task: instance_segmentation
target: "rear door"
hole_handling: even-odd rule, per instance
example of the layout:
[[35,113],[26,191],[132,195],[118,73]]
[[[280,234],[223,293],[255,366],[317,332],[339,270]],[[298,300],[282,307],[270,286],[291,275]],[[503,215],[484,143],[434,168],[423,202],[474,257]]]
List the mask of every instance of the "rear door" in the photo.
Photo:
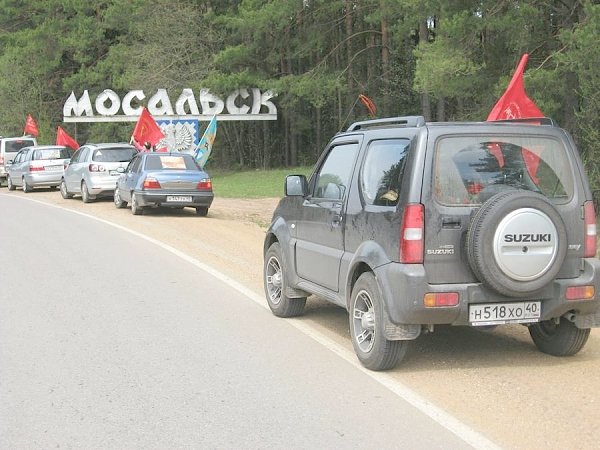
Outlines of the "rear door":
[[87,158],[91,149],[84,146],[77,150],[73,156],[67,169],[65,172],[65,181],[69,192],[80,192],[81,182],[83,175],[84,168],[87,168],[88,164]]
[[[563,218],[572,217],[574,221],[582,222],[581,213],[582,206],[575,201],[576,184],[572,165],[562,140],[538,133],[532,128],[529,134],[522,130],[517,133],[501,132],[491,127],[472,134],[456,131],[452,134],[435,136],[428,151],[428,158],[434,170],[425,172],[424,197],[434,200],[426,204],[425,262],[429,282],[434,284],[476,282],[476,278],[469,266],[465,250],[466,238],[473,214],[493,195],[506,190],[521,190],[534,192],[544,195],[560,213]],[[576,251],[568,253],[560,277],[576,276],[578,269]],[[567,224],[570,243],[582,243],[583,224]]]
[[348,194],[360,143],[358,138],[351,139],[345,138],[344,140],[334,141],[327,150],[310,182],[310,196],[304,200],[300,217],[297,223],[296,264],[298,275],[302,278],[334,291],[339,291],[339,271],[344,248],[344,207]]

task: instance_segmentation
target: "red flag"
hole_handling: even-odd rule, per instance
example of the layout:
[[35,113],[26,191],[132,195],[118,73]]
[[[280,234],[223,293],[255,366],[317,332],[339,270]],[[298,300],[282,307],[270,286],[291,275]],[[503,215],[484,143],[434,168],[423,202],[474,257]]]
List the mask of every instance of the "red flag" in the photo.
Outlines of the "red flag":
[[153,146],[157,144],[160,140],[164,138],[164,135],[160,128],[156,122],[145,107],[144,107],[136,125],[133,132],[132,137],[138,144],[143,145],[148,142]]
[[364,105],[371,116],[371,117],[375,117],[377,110],[375,103],[368,97],[366,95],[360,94],[359,99],[363,105]]
[[62,127],[58,126],[57,128],[56,145],[59,145],[69,147],[75,150],[79,149],[79,145]]
[[24,135],[28,134],[37,137],[39,133],[37,125],[31,114],[28,114],[26,121],[26,123],[24,129]]
[[520,62],[505,92],[497,102],[487,117],[487,121],[510,119],[540,117],[544,117],[544,115],[530,98],[526,95],[523,80],[523,74],[528,58],[528,54],[523,54]]

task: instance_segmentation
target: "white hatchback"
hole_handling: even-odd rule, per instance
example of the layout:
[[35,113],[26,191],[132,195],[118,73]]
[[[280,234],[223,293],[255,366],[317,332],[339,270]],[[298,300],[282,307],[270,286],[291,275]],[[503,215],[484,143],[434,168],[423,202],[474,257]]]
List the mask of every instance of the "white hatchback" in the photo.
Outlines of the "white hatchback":
[[79,148],[66,168],[60,186],[61,196],[66,199],[71,198],[75,195],[80,195],[84,203],[88,203],[96,198],[104,196],[113,196],[117,180],[137,151],[134,146],[124,143],[107,143],[103,144],[87,144]]

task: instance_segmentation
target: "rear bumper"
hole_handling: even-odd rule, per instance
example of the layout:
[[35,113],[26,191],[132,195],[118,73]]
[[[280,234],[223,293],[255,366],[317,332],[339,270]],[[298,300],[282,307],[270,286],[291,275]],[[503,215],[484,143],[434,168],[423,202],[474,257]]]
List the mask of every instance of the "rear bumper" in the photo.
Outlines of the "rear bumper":
[[[211,206],[214,196],[213,192],[177,192],[169,193],[145,191],[135,191],[136,197],[140,206],[184,207],[205,207],[209,208]],[[190,197],[192,201],[169,201],[168,197]]]
[[[508,297],[495,293],[479,283],[431,285],[427,283],[424,269],[422,265],[387,264],[378,268],[375,272],[380,284],[386,305],[389,320],[394,324],[436,324],[469,325],[469,305],[474,304],[519,302],[525,300],[540,300],[542,309],[540,320],[546,320],[559,317],[569,312],[575,313],[575,323],[579,325],[583,323],[583,319],[577,321],[577,317],[585,318],[586,327],[600,327],[600,260],[594,258],[584,259],[584,269],[577,278],[556,280],[537,294],[516,298]],[[459,296],[458,306],[446,307],[425,307],[423,303],[424,294],[434,292],[456,292]],[[595,297],[590,300],[567,301],[564,294],[568,286],[594,285],[595,289]]]
[[61,181],[63,173],[61,171],[53,172],[47,171],[49,172],[29,173],[24,176],[28,184],[32,186],[58,186]]
[[90,195],[95,196],[112,195],[114,192],[118,178],[118,176],[91,176],[90,178],[85,180]]

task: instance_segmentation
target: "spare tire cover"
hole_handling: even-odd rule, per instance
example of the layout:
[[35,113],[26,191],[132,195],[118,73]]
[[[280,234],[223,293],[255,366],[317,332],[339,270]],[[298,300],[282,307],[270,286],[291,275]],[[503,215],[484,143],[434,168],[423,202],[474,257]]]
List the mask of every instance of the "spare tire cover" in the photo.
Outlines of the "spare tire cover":
[[563,263],[567,248],[567,235],[564,223],[560,215],[552,203],[542,195],[531,191],[511,190],[494,195],[485,202],[473,217],[467,235],[467,254],[470,267],[481,282],[502,295],[517,297],[533,293],[543,288],[554,280]]

